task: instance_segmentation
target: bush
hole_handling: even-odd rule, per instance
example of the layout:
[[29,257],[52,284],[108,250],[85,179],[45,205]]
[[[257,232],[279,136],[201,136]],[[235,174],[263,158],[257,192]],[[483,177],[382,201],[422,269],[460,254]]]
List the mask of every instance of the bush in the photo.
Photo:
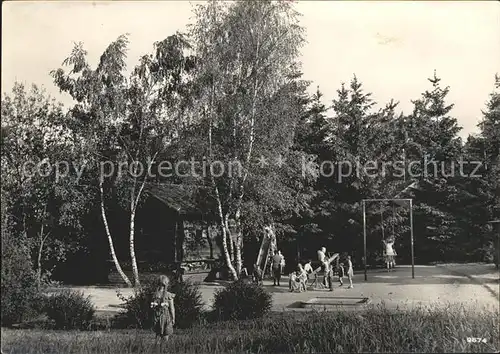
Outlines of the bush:
[[54,294],[48,296],[45,302],[44,311],[49,319],[53,321],[56,329],[63,329],[67,330],[74,329],[89,329],[95,314],[95,308],[89,297],[84,297],[83,292],[75,291],[66,289]]
[[176,295],[174,300],[176,315],[176,322],[175,326],[178,328],[188,328],[201,321],[204,304],[198,285],[189,281],[181,281],[183,282],[173,281],[170,286],[170,291]]
[[157,284],[152,281],[146,281],[138,288],[134,289],[134,294],[128,298],[124,297],[121,293],[116,294],[125,304],[125,310],[120,319],[120,326],[138,328],[151,328],[152,324],[153,316],[150,306]]
[[241,320],[258,318],[263,316],[271,310],[272,304],[272,295],[265,291],[263,287],[257,284],[249,283],[240,280],[230,284],[227,288],[216,290],[214,297],[214,311],[217,317],[223,320],[234,319]]
[[[169,291],[175,294],[174,303],[176,315],[176,328],[187,328],[200,321],[202,317],[202,312],[204,304],[202,298],[198,285],[188,281],[179,282],[174,281],[169,284]],[[119,298],[125,302],[125,312],[122,318],[122,325],[129,327],[142,328],[144,329],[152,327],[153,314],[150,305],[157,286],[156,281],[150,281],[144,283],[140,288],[134,291],[134,295],[129,298],[125,298],[120,294],[118,294]]]
[[31,261],[26,243],[23,237],[13,237],[7,227],[5,219],[2,214],[2,226],[1,230],[2,244],[1,271],[1,322],[2,326],[7,326],[25,321],[37,315],[36,308],[33,306],[38,303],[39,293],[36,282],[36,276],[33,270]]

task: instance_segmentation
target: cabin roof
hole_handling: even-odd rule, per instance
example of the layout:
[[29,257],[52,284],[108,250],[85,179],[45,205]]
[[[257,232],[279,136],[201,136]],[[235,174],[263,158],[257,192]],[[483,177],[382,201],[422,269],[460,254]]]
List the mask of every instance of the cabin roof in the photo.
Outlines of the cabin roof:
[[203,186],[191,185],[169,184],[151,184],[153,183],[145,185],[145,193],[155,198],[181,215],[196,215],[202,217],[209,213],[209,206],[208,204],[211,199],[208,188]]

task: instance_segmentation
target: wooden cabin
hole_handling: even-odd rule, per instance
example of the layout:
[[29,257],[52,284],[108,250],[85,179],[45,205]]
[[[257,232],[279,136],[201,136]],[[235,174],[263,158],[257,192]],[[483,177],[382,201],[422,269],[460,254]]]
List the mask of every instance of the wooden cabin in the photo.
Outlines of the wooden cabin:
[[167,264],[174,264],[213,260],[219,257],[219,248],[216,244],[215,238],[214,218],[211,213],[211,202],[210,191],[205,187],[168,184],[149,184],[145,189],[145,201],[138,212],[137,223],[140,228],[141,237],[137,238],[137,250],[139,262],[159,262]]

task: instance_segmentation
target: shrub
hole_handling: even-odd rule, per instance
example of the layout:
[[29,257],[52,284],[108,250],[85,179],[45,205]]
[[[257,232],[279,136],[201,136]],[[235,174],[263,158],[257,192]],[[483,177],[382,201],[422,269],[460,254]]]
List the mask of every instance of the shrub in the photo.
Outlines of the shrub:
[[[176,295],[174,301],[176,316],[175,328],[187,328],[200,321],[204,304],[202,298],[198,285],[188,281],[178,282],[174,281],[170,283],[168,290]],[[122,318],[122,324],[128,327],[143,328],[143,329],[152,327],[153,314],[150,305],[157,286],[156,281],[147,281],[138,289],[134,290],[134,295],[128,298],[124,298],[120,293],[118,295],[120,299],[125,302],[125,312]]]
[[14,238],[7,226],[7,222],[2,214],[2,225],[1,229],[2,245],[1,270],[1,322],[2,326],[7,326],[27,320],[37,315],[37,312],[34,306],[37,302],[39,295],[36,282],[36,277],[32,267],[31,261],[24,237],[20,236]]
[[84,297],[83,292],[66,289],[49,296],[46,300],[44,311],[49,319],[53,321],[56,329],[63,329],[67,330],[74,329],[88,329],[93,319],[95,311],[95,308],[89,297]]
[[255,284],[245,282],[240,280],[230,284],[227,288],[216,290],[214,297],[214,311],[217,317],[224,320],[231,319],[241,320],[258,318],[263,316],[269,312],[272,306],[272,295],[267,292],[262,286]]
[[153,316],[150,306],[157,284],[152,281],[146,281],[138,288],[134,289],[134,294],[127,298],[120,293],[116,294],[125,304],[125,310],[120,319],[120,326],[146,329],[144,328],[151,328],[152,324]]
[[200,321],[202,317],[202,313],[204,305],[203,299],[198,285],[189,281],[175,281],[171,283],[170,291],[176,295],[174,301],[176,313],[176,327],[181,328],[187,328]]

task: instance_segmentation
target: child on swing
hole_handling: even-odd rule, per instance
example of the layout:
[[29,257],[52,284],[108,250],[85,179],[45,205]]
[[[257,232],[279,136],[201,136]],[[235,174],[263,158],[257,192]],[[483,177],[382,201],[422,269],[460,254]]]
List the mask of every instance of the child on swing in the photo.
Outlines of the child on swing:
[[394,245],[395,242],[394,237],[390,237],[386,240],[383,240],[384,245],[385,247],[384,252],[385,260],[388,272],[392,269],[393,269],[395,264],[394,260],[395,256]]

